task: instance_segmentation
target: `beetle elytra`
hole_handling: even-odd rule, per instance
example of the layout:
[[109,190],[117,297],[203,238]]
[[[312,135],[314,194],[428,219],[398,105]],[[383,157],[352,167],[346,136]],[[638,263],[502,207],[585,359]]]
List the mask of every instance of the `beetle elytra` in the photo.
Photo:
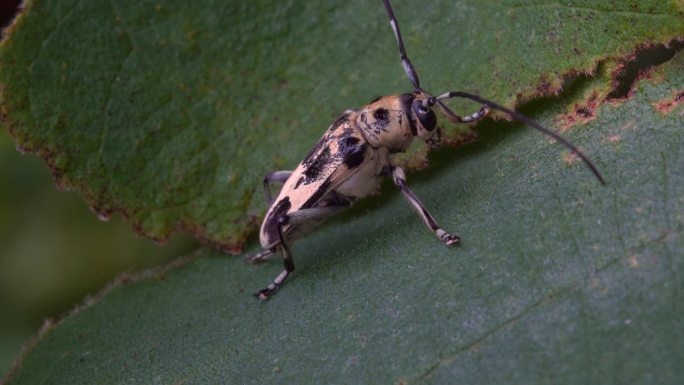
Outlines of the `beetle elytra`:
[[[441,228],[437,222],[407,185],[404,170],[392,164],[392,155],[406,150],[416,136],[432,148],[440,145],[441,131],[438,125],[434,107],[453,123],[469,123],[482,118],[491,109],[499,110],[555,139],[580,157],[600,182],[604,183],[602,176],[590,160],[570,142],[528,117],[474,94],[458,91],[448,92],[434,96],[421,87],[417,73],[407,55],[398,24],[389,0],[383,0],[398,45],[403,68],[414,88],[413,92],[399,95],[379,97],[360,109],[345,111],[325,132],[322,137],[294,171],[275,171],[264,177],[264,188],[268,209],[260,230],[260,241],[264,250],[247,258],[251,262],[263,261],[279,250],[283,253],[284,269],[268,286],[254,294],[261,299],[266,299],[275,293],[295,267],[289,244],[310,231],[331,215],[351,206],[353,202],[374,192],[383,177],[390,176],[403,195],[438,239],[448,245],[456,244],[461,240],[458,236]],[[466,98],[482,104],[482,108],[469,116],[461,117],[449,109],[442,101],[450,98]],[[269,188],[270,183],[284,183],[276,198],[272,200]]]

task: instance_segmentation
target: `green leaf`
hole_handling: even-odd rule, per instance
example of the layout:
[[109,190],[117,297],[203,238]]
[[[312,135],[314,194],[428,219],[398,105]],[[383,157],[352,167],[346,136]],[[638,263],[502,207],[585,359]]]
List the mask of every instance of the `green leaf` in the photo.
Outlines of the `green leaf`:
[[[488,122],[481,127],[479,141],[456,150],[446,149],[432,154],[432,167],[409,178],[409,184],[446,229],[457,231],[463,238],[462,246],[447,248],[430,234],[392,186],[300,242],[293,249],[298,270],[275,297],[261,304],[250,295],[269,282],[282,268],[279,260],[257,267],[209,251],[170,271],[155,272],[132,283],[115,285],[109,292],[42,333],[9,383],[14,384],[254,383],[331,384],[339,383],[524,384],[672,384],[684,379],[684,258],[684,132],[684,53],[678,54],[639,83],[631,99],[599,107],[595,119],[565,133],[591,155],[609,183],[601,187],[579,162],[561,154],[546,138],[518,125]],[[547,125],[565,109],[559,105],[536,112]]]
[[[334,118],[347,108],[358,108],[374,96],[411,91],[402,69],[395,44],[382,3],[357,0],[331,4],[315,2],[232,1],[228,2],[67,0],[30,2],[0,49],[0,88],[4,120],[20,146],[46,159],[60,187],[79,190],[89,205],[103,217],[121,211],[138,232],[162,241],[176,228],[183,228],[205,241],[235,250],[240,246],[262,212],[260,182],[264,174],[275,169],[293,169]],[[571,2],[467,2],[435,1],[428,4],[396,1],[395,7],[410,54],[425,87],[435,93],[460,88],[509,105],[535,97],[558,93],[565,77],[595,71],[598,62],[629,57],[638,46],[667,42],[684,34],[681,0],[606,3],[579,0]],[[452,139],[464,133],[451,131]],[[468,105],[465,114],[477,107]]]

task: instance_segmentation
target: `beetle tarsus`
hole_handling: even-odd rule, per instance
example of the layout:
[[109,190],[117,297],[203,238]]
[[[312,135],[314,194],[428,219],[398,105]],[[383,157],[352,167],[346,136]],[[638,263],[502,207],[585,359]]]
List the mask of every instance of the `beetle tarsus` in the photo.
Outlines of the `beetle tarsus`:
[[271,288],[270,286],[255,293],[254,292],[254,296],[258,299],[262,301],[269,299],[276,291],[278,287],[275,287]]
[[438,227],[435,231],[436,236],[448,246],[454,245],[460,243],[461,238],[457,235],[456,234],[448,233],[442,229]]
[[287,259],[285,263],[286,268],[274,279],[272,283],[267,286],[266,288],[259,291],[254,294],[257,298],[261,300],[265,300],[269,298],[277,291],[289,274],[290,272],[294,270],[294,266],[290,260],[288,264]]

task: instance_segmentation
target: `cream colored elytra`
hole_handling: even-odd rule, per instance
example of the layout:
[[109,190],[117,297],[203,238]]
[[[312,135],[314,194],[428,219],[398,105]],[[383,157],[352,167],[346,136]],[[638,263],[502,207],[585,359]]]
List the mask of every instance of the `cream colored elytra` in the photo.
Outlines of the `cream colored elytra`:
[[[285,241],[290,242],[310,230],[323,219],[333,213],[349,206],[354,201],[368,195],[376,190],[382,176],[390,175],[391,167],[390,154],[404,151],[416,136],[435,145],[439,139],[439,129],[432,125],[425,128],[412,109],[413,102],[420,103],[425,99],[412,94],[379,98],[360,110],[348,110],[331,125],[311,151],[289,176],[280,192],[269,208],[260,230],[260,241],[264,249],[273,249],[281,244],[278,232],[279,218],[289,217],[288,224],[281,223]],[[435,123],[434,113],[429,108],[424,115],[433,115],[429,120],[423,117],[422,121]],[[306,221],[292,219],[302,217]]]

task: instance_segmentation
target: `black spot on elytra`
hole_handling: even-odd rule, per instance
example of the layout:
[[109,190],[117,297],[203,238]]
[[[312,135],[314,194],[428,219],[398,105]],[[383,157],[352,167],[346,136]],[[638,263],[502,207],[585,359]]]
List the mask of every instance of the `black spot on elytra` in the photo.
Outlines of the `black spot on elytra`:
[[284,198],[277,202],[275,206],[271,212],[271,217],[276,218],[280,218],[278,217],[284,216],[291,207],[291,203],[289,198],[290,197],[286,196]]
[[[318,141],[305,157],[303,161],[304,164],[307,165],[313,162],[312,158],[320,149],[327,141],[327,133],[322,139]],[[331,132],[335,131],[338,127],[346,122],[349,116],[349,112],[345,112],[338,117],[335,122],[331,125],[327,131]]]
[[348,136],[339,140],[340,147],[348,147],[356,145],[359,141],[359,138],[352,136]]
[[318,179],[324,170],[332,161],[329,147],[325,147],[319,152],[317,156],[313,156],[308,159],[305,163],[306,169],[304,175],[306,179],[304,183],[308,184]]
[[355,151],[351,152],[346,156],[344,157],[343,162],[348,168],[352,169],[357,167],[362,164],[365,158],[365,144],[358,147]]
[[314,146],[305,157],[303,161],[302,162],[306,165],[312,162],[312,158],[320,149],[323,145],[325,141],[324,139],[320,139]]
[[295,190],[299,187],[301,183],[305,181],[305,177],[303,176],[301,177],[300,177],[298,181],[296,183],[294,187]]
[[351,169],[358,167],[363,161],[366,148],[365,143],[359,144],[360,141],[358,137],[352,136],[343,136],[338,139],[338,148],[344,164]]
[[275,242],[279,241],[278,228],[277,230],[278,222],[279,218],[285,216],[291,207],[291,203],[289,197],[286,196],[275,204],[273,208],[270,212],[266,221],[265,232],[269,240],[269,243],[273,244]]
[[349,114],[350,113],[346,112],[342,114],[336,119],[336,121],[329,127],[328,131],[333,131],[338,128],[337,127],[348,119]]

